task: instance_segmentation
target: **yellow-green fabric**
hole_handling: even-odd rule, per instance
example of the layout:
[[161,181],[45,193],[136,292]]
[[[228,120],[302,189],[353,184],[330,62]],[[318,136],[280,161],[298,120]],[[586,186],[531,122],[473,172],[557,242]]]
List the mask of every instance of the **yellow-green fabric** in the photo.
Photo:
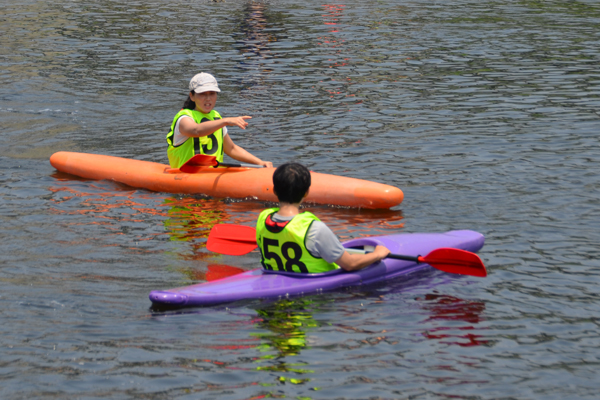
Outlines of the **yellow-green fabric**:
[[257,220],[256,235],[257,244],[261,253],[261,263],[265,269],[293,272],[308,273],[316,273],[325,272],[339,268],[335,263],[330,263],[319,257],[313,256],[306,247],[306,237],[309,229],[313,222],[319,220],[315,215],[309,212],[304,212],[294,216],[290,222],[269,224],[270,217],[277,212],[279,208],[273,208],[262,211]]
[[202,154],[215,156],[218,162],[223,162],[223,130],[220,129],[209,135],[202,137],[188,138],[185,142],[178,146],[173,145],[174,130],[177,122],[182,116],[186,115],[192,117],[197,124],[210,120],[221,119],[220,114],[214,110],[207,114],[195,110],[183,109],[174,117],[170,131],[166,137],[168,144],[168,157],[171,168],[179,168],[192,157],[197,154]]

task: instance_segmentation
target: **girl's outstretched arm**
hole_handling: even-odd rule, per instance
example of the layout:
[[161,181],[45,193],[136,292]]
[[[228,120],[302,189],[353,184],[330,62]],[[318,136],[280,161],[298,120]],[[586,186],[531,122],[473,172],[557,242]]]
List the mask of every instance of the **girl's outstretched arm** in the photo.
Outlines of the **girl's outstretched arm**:
[[225,126],[237,126],[243,129],[245,129],[248,124],[246,120],[252,118],[249,116],[240,116],[238,117],[232,117],[214,120],[215,121],[205,121],[200,123],[196,123],[193,118],[186,117],[181,119],[179,123],[179,130],[182,135],[190,137],[200,137],[207,136],[224,127]]

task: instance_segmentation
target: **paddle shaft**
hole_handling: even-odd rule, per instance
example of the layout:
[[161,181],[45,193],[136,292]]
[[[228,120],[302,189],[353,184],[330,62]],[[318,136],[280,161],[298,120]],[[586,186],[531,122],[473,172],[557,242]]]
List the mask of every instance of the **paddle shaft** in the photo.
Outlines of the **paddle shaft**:
[[[387,258],[410,261],[416,262],[419,263],[424,261],[420,260],[421,256],[417,256],[417,257],[405,255],[394,254],[390,253],[386,258]],[[345,249],[348,253],[361,254],[366,254],[371,252],[374,250],[374,246],[366,246],[365,250],[350,248],[345,248]]]
[[222,167],[245,168],[263,168],[263,166],[254,164],[246,164],[226,163],[221,163],[215,160],[216,162],[215,168],[220,166]]
[[417,263],[422,262],[421,260],[421,256],[414,257],[412,256],[403,255],[393,254],[390,253],[386,258],[388,258],[402,260],[417,262]]

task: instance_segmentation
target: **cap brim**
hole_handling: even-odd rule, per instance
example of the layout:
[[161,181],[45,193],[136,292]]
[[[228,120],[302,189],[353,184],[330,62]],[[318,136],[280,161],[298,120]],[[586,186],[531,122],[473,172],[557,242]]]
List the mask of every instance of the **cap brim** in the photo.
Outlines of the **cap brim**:
[[198,94],[209,91],[220,92],[221,92],[219,88],[215,86],[204,86],[206,87],[197,88],[193,91]]

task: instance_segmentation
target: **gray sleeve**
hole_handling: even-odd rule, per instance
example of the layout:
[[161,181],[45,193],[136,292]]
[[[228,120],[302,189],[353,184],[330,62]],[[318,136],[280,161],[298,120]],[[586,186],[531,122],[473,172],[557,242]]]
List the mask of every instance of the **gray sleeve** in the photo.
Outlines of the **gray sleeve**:
[[309,252],[316,257],[319,257],[330,263],[336,262],[343,254],[345,250],[338,238],[322,221],[314,221],[311,226],[307,234],[306,242],[306,246]]

